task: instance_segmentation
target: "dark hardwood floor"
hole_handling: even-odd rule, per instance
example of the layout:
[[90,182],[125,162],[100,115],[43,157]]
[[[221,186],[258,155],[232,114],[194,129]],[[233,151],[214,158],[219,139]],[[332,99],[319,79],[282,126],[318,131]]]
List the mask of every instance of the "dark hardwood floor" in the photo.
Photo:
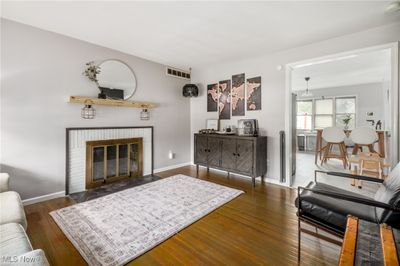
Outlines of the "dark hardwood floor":
[[[228,178],[226,174],[211,170],[208,174],[205,169],[201,167],[199,177],[202,179],[243,190],[247,192],[201,219],[151,250],[129,263],[129,265],[291,265],[297,265],[297,224],[296,209],[293,203],[296,196],[296,190],[291,189],[267,183],[257,183],[256,188],[252,189],[251,180],[243,177],[232,175]],[[27,232],[34,248],[43,248],[51,265],[86,265],[84,260],[58,227],[48,213],[53,210],[74,204],[70,198],[65,197],[31,205],[25,207],[28,223],[28,228]],[[337,265],[340,247],[307,234],[302,234],[301,265]],[[185,174],[191,176],[196,176],[195,166],[188,166],[156,174],[162,177],[166,177],[178,174]],[[311,226],[307,228],[316,231]]]

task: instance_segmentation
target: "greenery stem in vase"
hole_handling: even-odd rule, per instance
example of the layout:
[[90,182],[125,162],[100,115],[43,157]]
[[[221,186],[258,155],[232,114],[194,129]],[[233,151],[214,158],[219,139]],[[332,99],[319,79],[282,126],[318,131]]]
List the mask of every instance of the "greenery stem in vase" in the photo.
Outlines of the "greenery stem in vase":
[[91,62],[86,63],[86,68],[84,72],[82,74],[86,76],[90,80],[96,83],[97,87],[99,87],[97,76],[101,71],[100,66],[97,66],[93,61],[89,61]]
[[349,124],[352,119],[352,118],[351,114],[345,114],[344,118],[342,119],[342,123],[343,122],[345,126],[344,125],[344,129],[347,129],[345,130],[349,129]]

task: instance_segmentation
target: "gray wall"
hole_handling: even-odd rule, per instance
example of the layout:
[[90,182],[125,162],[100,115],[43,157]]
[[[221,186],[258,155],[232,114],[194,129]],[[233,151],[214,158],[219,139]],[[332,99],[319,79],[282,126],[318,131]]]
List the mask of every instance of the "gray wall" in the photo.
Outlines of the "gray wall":
[[[200,68],[193,69],[192,81],[201,85],[202,89],[201,95],[197,98],[191,100],[191,130],[193,134],[205,126],[205,120],[219,117],[216,112],[208,113],[206,104],[207,96],[204,92],[206,84],[211,84],[229,78],[234,74],[241,73],[245,73],[247,78],[261,75],[262,79],[262,111],[256,111],[246,112],[246,118],[254,118],[258,119],[261,133],[268,136],[268,170],[267,177],[273,179],[279,179],[279,131],[285,129],[285,70],[278,71],[277,66],[299,61],[351,50],[398,41],[400,40],[400,23],[399,23],[371,29],[358,33],[347,35],[273,54],[261,55],[243,60],[222,63]],[[225,123],[236,124],[237,119],[233,119]],[[193,151],[193,139],[191,145]]]
[[[384,126],[389,122],[388,118],[385,118],[385,114],[384,105],[390,105],[386,97],[384,98],[385,93],[388,88],[385,88],[384,83],[371,83],[369,84],[361,84],[349,86],[335,87],[319,89],[312,90],[313,98],[320,98],[323,96],[327,97],[332,96],[356,96],[356,127],[368,126],[372,125],[365,120],[368,119],[365,113],[370,112],[374,112],[374,119],[376,123],[379,120],[382,120]],[[308,99],[311,97],[304,97],[298,96],[297,99]],[[302,95],[299,92],[298,95]]]
[[[65,190],[65,127],[134,126],[154,125],[154,151],[155,169],[190,162],[190,100],[181,96],[181,89],[186,81],[166,76],[163,65],[99,46],[11,21],[2,19],[1,24],[1,151],[1,172],[9,172],[12,176],[11,187],[20,193],[23,199],[39,196]],[[94,106],[97,112],[95,120],[86,120],[79,117],[82,105],[67,103],[69,95],[97,96],[98,91],[94,84],[82,75],[86,61],[101,60],[109,58],[120,59],[132,67],[138,80],[138,89],[131,100],[156,102],[160,106],[152,111],[150,121],[140,121],[139,116],[140,110],[133,108],[102,106]],[[169,149],[176,153],[175,159],[169,161],[168,156]]]

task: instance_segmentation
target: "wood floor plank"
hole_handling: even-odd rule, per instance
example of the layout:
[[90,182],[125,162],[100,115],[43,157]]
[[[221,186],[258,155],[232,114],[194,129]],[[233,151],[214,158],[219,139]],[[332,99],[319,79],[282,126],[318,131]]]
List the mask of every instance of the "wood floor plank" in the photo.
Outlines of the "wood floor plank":
[[[251,179],[233,175],[228,178],[224,173],[212,170],[208,173],[205,169],[200,169],[199,178],[216,183],[245,191],[245,193],[196,222],[141,256],[132,261],[127,265],[297,265],[297,224],[296,209],[294,205],[296,194],[295,190],[267,183],[257,183],[256,188],[252,188]],[[31,205],[25,207],[28,221],[28,228],[27,232],[34,248],[43,248],[51,265],[86,265],[85,261],[50,216],[48,212],[75,204],[70,198],[65,197]],[[340,251],[340,247],[312,236],[302,234],[301,265],[337,265]],[[184,174],[196,177],[196,167],[188,166],[156,174],[162,177],[166,177],[178,174]]]

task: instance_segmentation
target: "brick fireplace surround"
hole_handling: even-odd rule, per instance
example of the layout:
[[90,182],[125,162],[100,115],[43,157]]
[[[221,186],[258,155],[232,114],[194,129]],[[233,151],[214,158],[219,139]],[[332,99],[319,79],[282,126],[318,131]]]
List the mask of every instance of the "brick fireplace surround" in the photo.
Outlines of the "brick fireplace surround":
[[84,191],[85,190],[86,172],[86,141],[107,140],[115,139],[138,138],[143,138],[143,175],[153,174],[154,167],[153,160],[153,126],[139,127],[102,127],[80,128],[66,128],[66,194]]

